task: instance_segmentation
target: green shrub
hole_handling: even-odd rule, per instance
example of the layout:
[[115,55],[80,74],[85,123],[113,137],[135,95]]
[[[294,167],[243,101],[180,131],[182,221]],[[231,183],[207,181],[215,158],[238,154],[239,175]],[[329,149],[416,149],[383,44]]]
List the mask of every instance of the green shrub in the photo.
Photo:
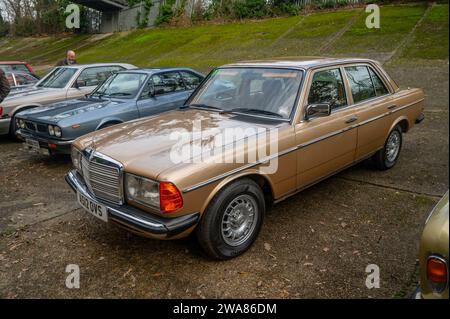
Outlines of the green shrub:
[[164,4],[159,7],[159,13],[157,18],[156,19],[155,24],[158,25],[164,24],[170,22],[174,15],[174,13],[172,9],[172,5],[168,4]]
[[270,15],[271,11],[269,6],[266,0],[243,0],[241,1],[237,1],[233,3],[233,12],[235,17],[239,19],[250,18],[260,18],[265,17]]

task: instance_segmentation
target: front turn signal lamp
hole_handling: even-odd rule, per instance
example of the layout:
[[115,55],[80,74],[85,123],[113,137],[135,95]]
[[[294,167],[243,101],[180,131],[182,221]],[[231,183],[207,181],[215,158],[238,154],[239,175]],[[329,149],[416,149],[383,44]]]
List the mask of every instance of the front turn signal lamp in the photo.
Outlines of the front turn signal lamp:
[[163,213],[170,213],[175,211],[183,207],[183,199],[180,192],[177,187],[173,184],[169,182],[161,182],[159,186],[160,192],[160,208]]

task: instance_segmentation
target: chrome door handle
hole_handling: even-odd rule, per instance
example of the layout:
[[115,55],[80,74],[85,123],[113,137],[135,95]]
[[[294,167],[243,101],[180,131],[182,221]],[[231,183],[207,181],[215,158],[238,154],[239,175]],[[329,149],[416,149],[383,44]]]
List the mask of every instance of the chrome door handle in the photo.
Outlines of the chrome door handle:
[[356,117],[352,117],[348,119],[344,122],[347,124],[349,124],[357,120],[359,118]]
[[388,109],[393,109],[397,107],[397,105],[391,105],[386,108]]

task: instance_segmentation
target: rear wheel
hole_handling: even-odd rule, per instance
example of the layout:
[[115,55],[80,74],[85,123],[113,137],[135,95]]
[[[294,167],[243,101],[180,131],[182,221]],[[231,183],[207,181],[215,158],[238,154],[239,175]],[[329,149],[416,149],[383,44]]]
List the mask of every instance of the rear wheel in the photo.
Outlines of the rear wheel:
[[241,179],[225,187],[211,202],[204,214],[197,229],[197,238],[204,251],[212,258],[224,260],[238,256],[245,252],[255,241],[261,228],[265,211],[265,202],[263,192],[257,183],[250,179]]
[[401,151],[402,143],[402,128],[398,124],[390,133],[385,143],[384,147],[380,150],[373,156],[373,160],[377,168],[381,170],[386,170],[394,167],[398,160]]

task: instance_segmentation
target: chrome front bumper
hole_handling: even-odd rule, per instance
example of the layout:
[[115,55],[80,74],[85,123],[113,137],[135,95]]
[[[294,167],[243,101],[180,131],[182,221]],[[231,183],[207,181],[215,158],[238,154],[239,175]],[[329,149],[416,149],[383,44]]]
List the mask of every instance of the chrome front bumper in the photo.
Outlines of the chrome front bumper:
[[96,199],[87,188],[81,176],[76,170],[71,170],[65,177],[66,181],[75,192],[79,192],[94,202],[98,202],[106,206],[109,220],[110,220],[131,231],[149,237],[162,238],[170,238],[190,228],[198,223],[200,215],[199,213],[194,213],[173,218],[165,218],[153,215],[128,205],[123,205],[119,206]]

